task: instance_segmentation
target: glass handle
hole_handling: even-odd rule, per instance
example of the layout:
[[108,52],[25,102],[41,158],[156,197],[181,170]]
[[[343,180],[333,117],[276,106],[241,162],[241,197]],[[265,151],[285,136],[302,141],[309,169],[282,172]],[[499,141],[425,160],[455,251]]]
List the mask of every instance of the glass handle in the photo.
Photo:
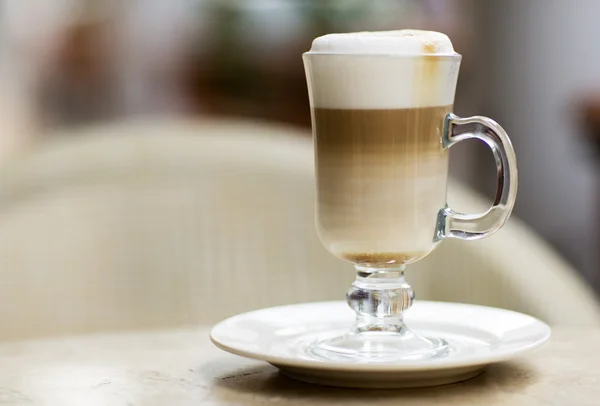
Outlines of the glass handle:
[[495,158],[497,173],[497,190],[493,205],[485,213],[477,214],[464,214],[456,212],[447,206],[439,212],[437,236],[439,240],[447,237],[470,240],[483,238],[491,235],[500,229],[509,217],[515,204],[518,183],[516,157],[512,144],[507,134],[501,126],[493,120],[486,117],[478,116],[462,118],[450,113],[445,120],[442,142],[444,148],[448,148],[461,141],[469,139],[478,139],[486,143],[491,149]]

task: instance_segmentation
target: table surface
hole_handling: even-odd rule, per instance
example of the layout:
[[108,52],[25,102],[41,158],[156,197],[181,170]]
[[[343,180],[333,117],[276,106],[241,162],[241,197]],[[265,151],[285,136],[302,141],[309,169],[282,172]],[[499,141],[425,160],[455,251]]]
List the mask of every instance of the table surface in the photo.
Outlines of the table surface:
[[524,405],[598,405],[600,401],[600,330],[558,328],[554,330],[552,341],[541,349],[525,357],[506,363],[489,366],[483,374],[469,381],[427,389],[375,390],[342,389],[314,386],[294,381],[280,375],[275,368],[265,363],[246,359],[223,352],[210,344],[207,327],[186,329],[97,335],[4,343],[0,345],[0,404],[21,405],[41,404],[66,406],[73,405],[304,405],[404,405]]

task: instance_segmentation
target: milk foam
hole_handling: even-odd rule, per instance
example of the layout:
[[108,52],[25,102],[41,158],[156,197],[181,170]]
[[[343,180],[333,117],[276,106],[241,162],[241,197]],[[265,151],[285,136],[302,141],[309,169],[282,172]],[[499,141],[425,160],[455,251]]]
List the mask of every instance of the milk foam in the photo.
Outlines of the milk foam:
[[432,31],[410,30],[395,30],[397,31],[363,32],[324,35],[317,38],[313,41],[310,53],[364,54],[409,55],[456,55],[450,40],[445,34]]
[[311,50],[303,55],[307,74],[312,107],[344,109],[393,109],[453,105],[461,56],[454,51],[451,41],[446,35],[432,31],[400,30],[396,31],[331,34],[316,38],[313,42]]

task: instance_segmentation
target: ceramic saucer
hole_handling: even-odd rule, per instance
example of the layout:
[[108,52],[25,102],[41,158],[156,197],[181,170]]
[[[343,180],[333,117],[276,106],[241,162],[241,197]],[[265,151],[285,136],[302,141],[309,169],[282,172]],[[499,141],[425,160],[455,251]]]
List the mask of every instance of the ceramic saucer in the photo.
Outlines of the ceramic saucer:
[[405,320],[410,329],[426,336],[443,338],[450,344],[451,350],[444,357],[419,361],[388,363],[377,363],[335,362],[319,358],[307,350],[311,343],[325,334],[338,334],[348,331],[353,323],[355,314],[344,301],[301,304],[269,308],[241,314],[225,320],[215,326],[211,332],[211,341],[220,348],[231,353],[268,362],[279,368],[284,375],[306,382],[333,386],[379,388],[390,388],[432,386],[466,380],[479,374],[486,365],[507,360],[538,348],[550,339],[550,329],[546,324],[528,315],[501,309],[465,304],[419,301],[406,313]]

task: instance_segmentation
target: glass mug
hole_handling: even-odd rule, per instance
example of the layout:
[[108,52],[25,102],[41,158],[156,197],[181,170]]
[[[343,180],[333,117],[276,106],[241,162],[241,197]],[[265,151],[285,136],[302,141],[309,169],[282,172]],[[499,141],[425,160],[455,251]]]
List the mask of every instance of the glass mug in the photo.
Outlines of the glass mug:
[[[448,342],[436,337],[423,337],[412,332],[403,322],[403,313],[413,304],[414,292],[404,279],[405,266],[428,255],[444,238],[477,239],[491,235],[502,227],[512,211],[517,194],[517,170],[515,153],[506,132],[494,121],[485,117],[460,118],[452,113],[461,56],[455,53],[406,55],[315,52],[311,51],[303,55],[310,100],[314,142],[317,189],[317,230],[322,243],[335,256],[354,264],[358,275],[347,294],[347,303],[356,313],[356,324],[349,333],[322,338],[311,345],[310,351],[324,359],[372,362],[389,362],[401,360],[418,360],[444,356],[449,350]],[[455,212],[446,203],[448,168],[448,149],[458,142],[474,138],[483,141],[490,147],[495,158],[498,178],[497,192],[492,206],[486,213],[470,215]]]

